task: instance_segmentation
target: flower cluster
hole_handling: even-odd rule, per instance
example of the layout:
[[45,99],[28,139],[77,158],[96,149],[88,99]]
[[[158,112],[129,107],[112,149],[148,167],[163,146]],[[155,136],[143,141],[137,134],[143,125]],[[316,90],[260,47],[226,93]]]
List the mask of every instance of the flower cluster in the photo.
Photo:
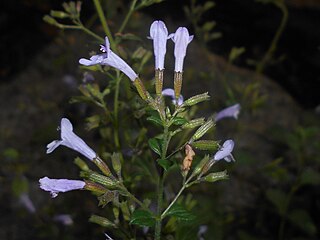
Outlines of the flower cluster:
[[[47,145],[47,154],[51,153],[60,145],[65,146],[77,152],[88,159],[96,165],[102,173],[93,171],[81,160],[76,163],[82,170],[80,174],[85,180],[53,179],[46,177],[39,179],[41,189],[50,193],[53,199],[60,193],[76,190],[88,190],[93,192],[98,196],[99,204],[103,206],[110,202],[119,201],[119,196],[130,199],[138,205],[152,219],[161,222],[184,189],[192,185],[203,181],[212,182],[228,178],[225,171],[206,174],[213,164],[221,160],[228,162],[235,161],[232,153],[235,144],[233,140],[226,140],[221,146],[218,141],[201,139],[220,120],[226,118],[233,118],[237,119],[240,111],[240,105],[236,104],[226,108],[206,120],[202,118],[189,120],[190,115],[186,113],[188,108],[209,99],[208,92],[199,94],[185,100],[181,93],[183,74],[183,67],[188,45],[193,39],[186,27],[179,27],[175,33],[169,34],[165,23],[159,20],[152,22],[149,39],[153,40],[153,45],[155,64],[155,96],[151,96],[144,86],[137,73],[118,55],[116,50],[112,51],[108,37],[105,37],[105,43],[100,48],[101,53],[90,57],[90,59],[80,58],[79,63],[85,66],[101,65],[109,66],[120,71],[128,77],[136,88],[140,96],[156,113],[147,119],[163,127],[163,133],[154,138],[147,139],[149,146],[158,156],[157,162],[166,172],[172,165],[172,156],[185,148],[185,157],[181,164],[181,172],[184,179],[182,189],[166,209],[162,210],[163,206],[158,205],[158,216],[154,215],[147,205],[135,197],[125,186],[121,172],[123,156],[119,153],[110,154],[112,165],[111,172],[108,166],[87,143],[74,133],[72,123],[66,118],[62,118],[60,128],[60,139],[53,141]],[[163,77],[165,66],[165,58],[168,38],[174,42],[174,50],[175,64],[173,78],[173,88],[163,89]],[[174,135],[187,129],[196,129],[187,142],[179,146],[169,154],[169,142]],[[103,226],[116,226],[117,222],[111,222],[107,219],[99,216],[93,215],[90,221],[99,223]],[[194,149],[214,152],[205,156],[196,166],[192,167],[193,160],[197,153]],[[164,97],[169,97],[174,105],[169,107],[165,105]],[[63,216],[56,218],[70,224],[70,219]],[[164,193],[159,193],[158,199],[162,198]],[[165,181],[159,181],[161,185]],[[193,172],[189,174],[191,168]],[[107,238],[111,239],[107,234]],[[158,188],[163,189],[163,186]]]

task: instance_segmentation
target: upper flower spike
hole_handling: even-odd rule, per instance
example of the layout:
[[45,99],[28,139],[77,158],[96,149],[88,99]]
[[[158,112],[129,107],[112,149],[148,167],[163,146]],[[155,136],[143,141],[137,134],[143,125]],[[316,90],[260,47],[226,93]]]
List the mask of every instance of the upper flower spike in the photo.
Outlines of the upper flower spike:
[[66,118],[62,118],[61,123],[61,128],[60,126],[61,132],[61,140],[55,140],[48,144],[47,147],[47,153],[51,153],[54,150],[60,145],[63,145],[72,149],[78,152],[86,157],[91,160],[92,160],[97,157],[97,154],[79,137],[73,132],[73,127],[70,121]]
[[235,161],[231,153],[234,147],[234,141],[232,140],[226,140],[223,145],[214,156],[214,160],[217,161],[223,159],[228,162]]
[[115,68],[121,71],[130,78],[131,81],[135,81],[134,80],[139,77],[137,75],[129,65],[121,58],[110,49],[110,44],[108,38],[109,37],[105,37],[105,45],[100,45],[100,50],[104,53],[96,55],[95,55],[90,58],[90,60],[83,58],[79,59],[79,63],[86,66],[97,65],[107,65]]
[[228,117],[232,117],[236,119],[237,119],[240,112],[241,107],[240,104],[236,104],[234,105],[224,109],[217,113],[217,115],[215,117],[215,122],[219,121],[221,119]]
[[169,36],[173,41],[175,44],[174,52],[175,60],[175,72],[181,72],[183,71],[183,67],[184,57],[185,57],[188,44],[193,40],[193,35],[190,36],[188,31],[187,28],[183,27],[179,27],[174,34],[170,34]]
[[166,51],[166,45],[168,37],[168,31],[163,21],[154,21],[151,26],[150,29],[150,36],[149,38],[153,40],[153,46],[155,58],[155,69],[163,70],[164,68],[164,62]]
[[58,179],[51,179],[47,177],[44,177],[40,179],[39,178],[40,188],[43,190],[50,192],[52,197],[53,198],[57,197],[58,193],[63,192],[71,191],[74,190],[83,189],[85,186],[85,182],[83,181],[78,180]]

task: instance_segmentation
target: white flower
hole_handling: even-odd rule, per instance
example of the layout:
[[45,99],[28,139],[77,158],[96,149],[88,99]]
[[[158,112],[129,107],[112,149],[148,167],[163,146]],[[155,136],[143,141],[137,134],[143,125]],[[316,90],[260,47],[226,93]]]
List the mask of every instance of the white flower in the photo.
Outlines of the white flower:
[[183,67],[184,57],[185,57],[188,44],[192,41],[194,35],[190,36],[188,31],[187,28],[183,27],[179,27],[174,34],[170,34],[169,36],[173,41],[175,44],[174,52],[175,60],[175,72],[181,72],[183,71]]
[[217,161],[223,159],[228,162],[235,161],[231,153],[234,147],[234,141],[232,140],[226,140],[223,145],[214,156],[214,160]]
[[85,182],[83,181],[78,180],[58,179],[51,179],[47,177],[45,177],[40,179],[39,178],[40,187],[42,190],[50,192],[50,193],[53,199],[54,198],[58,196],[58,193],[63,192],[67,192],[69,191],[83,189],[85,185]]
[[66,118],[62,118],[61,123],[61,128],[60,126],[61,132],[61,140],[55,140],[48,144],[47,147],[47,154],[50,153],[58,147],[58,146],[63,145],[72,149],[78,152],[86,157],[90,160],[93,160],[97,155],[84,141],[73,132],[73,127],[70,121]]
[[83,58],[79,59],[79,63],[86,66],[99,65],[107,65],[115,68],[121,71],[130,78],[131,81],[135,81],[134,80],[139,77],[137,75],[129,65],[121,58],[110,49],[110,44],[108,38],[109,37],[105,37],[105,45],[100,45],[100,50],[104,53],[97,55],[95,55],[90,58],[90,60]]
[[154,21],[151,26],[150,29],[150,36],[149,38],[153,40],[153,46],[155,58],[155,69],[163,70],[164,68],[164,62],[166,51],[166,45],[168,37],[168,31],[163,21]]
[[[176,104],[175,94],[173,89],[169,88],[167,88],[163,90],[162,93],[163,96],[167,96],[171,97],[173,105],[174,104]],[[180,95],[178,100],[177,104],[180,105],[184,102],[184,99],[182,95]]]
[[229,117],[233,117],[233,118],[237,119],[240,112],[241,107],[240,104],[236,104],[234,105],[224,109],[217,113],[217,115],[215,117],[215,122],[216,122],[222,119],[223,118]]

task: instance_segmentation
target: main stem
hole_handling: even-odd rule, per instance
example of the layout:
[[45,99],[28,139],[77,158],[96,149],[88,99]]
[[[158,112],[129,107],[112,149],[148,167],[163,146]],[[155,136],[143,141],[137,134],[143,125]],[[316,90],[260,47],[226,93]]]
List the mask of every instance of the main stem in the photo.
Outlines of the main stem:
[[132,14],[135,10],[135,7],[137,0],[133,0],[131,4],[130,8],[126,16],[119,29],[118,33],[122,33],[128,22]]
[[100,0],[93,0],[95,6],[101,23],[105,33],[108,37],[110,42],[111,48],[114,50],[116,50],[114,40],[112,36],[111,32],[107,23],[107,21],[101,5]]
[[[165,173],[163,169],[161,169],[161,171],[159,175],[158,187],[157,198],[157,212],[155,228],[155,235],[154,239],[156,240],[160,240],[161,238],[162,218],[161,219],[163,200],[163,191],[164,185]],[[165,160],[166,158],[167,150],[169,142],[169,130],[167,124],[164,128],[164,135],[163,143],[162,147],[161,160]]]

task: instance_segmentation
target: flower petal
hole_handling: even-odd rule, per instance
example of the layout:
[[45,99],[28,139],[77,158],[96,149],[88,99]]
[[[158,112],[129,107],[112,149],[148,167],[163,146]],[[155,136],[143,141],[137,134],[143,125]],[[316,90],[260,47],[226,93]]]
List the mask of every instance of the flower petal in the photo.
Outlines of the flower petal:
[[47,149],[46,153],[48,154],[55,150],[56,148],[62,144],[62,141],[60,140],[55,140],[53,141],[47,145]]
[[229,162],[230,158],[228,158],[231,154],[231,153],[234,147],[234,141],[232,140],[226,140],[223,145],[214,156],[214,160],[217,161],[222,160],[220,159],[224,159]]
[[59,179],[51,179],[47,177],[45,177],[40,179],[39,178],[40,187],[42,190],[50,192],[50,193],[53,199],[54,198],[61,192],[65,192],[74,190],[83,189],[85,185],[85,183],[86,182],[77,180]]
[[240,112],[241,108],[240,104],[236,104],[224,109],[217,113],[217,115],[215,117],[215,122],[216,122],[224,118],[231,117],[237,119]]
[[[175,95],[174,90],[170,88],[167,88],[163,90],[162,93],[163,96],[167,96],[171,97],[173,105],[174,104],[176,104],[176,103]],[[180,95],[178,101],[177,105],[178,104],[179,105],[181,105],[184,101],[184,99],[182,95]]]

